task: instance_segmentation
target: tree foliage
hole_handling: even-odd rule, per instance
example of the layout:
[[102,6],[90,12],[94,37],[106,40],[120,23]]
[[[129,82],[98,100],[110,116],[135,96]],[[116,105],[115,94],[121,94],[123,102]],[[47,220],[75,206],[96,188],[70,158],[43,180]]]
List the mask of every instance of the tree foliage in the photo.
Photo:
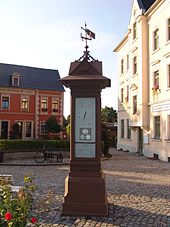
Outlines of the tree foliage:
[[63,117],[63,127],[65,128],[66,127],[68,123],[66,118],[65,117],[64,115]]
[[113,123],[117,122],[117,111],[115,110],[111,107],[109,107],[105,106],[105,107],[101,109],[101,114],[102,122],[106,122]]
[[66,131],[68,138],[70,135],[70,125],[71,127],[70,122],[71,118],[70,120],[71,116],[69,115],[68,114],[67,119]]
[[49,133],[58,133],[62,131],[62,128],[60,124],[58,124],[58,123],[55,116],[51,116],[46,122],[45,125],[46,131]]

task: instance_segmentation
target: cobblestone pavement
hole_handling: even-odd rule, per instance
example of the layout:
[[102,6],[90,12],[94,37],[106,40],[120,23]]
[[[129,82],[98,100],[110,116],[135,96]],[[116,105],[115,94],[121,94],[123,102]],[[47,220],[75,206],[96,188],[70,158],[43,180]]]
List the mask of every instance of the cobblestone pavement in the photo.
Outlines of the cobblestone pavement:
[[110,159],[103,161],[103,171],[105,172],[106,180],[106,185],[109,204],[109,217],[62,217],[61,214],[64,190],[64,181],[69,171],[69,165],[31,166],[0,166],[0,173],[9,174],[13,174],[15,185],[22,185],[24,175],[31,171],[36,174],[36,184],[38,185],[38,189],[36,193],[38,204],[38,209],[36,211],[41,227],[90,227],[110,227],[114,226],[121,227],[159,227],[170,227],[170,163],[164,162],[157,160],[152,160],[145,157],[111,149],[110,152],[113,156]]

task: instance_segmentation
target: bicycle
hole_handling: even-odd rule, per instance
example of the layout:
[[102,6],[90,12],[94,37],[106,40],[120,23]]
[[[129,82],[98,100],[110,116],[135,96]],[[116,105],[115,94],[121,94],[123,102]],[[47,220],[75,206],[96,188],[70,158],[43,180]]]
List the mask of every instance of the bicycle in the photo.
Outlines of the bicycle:
[[49,151],[45,148],[47,147],[44,145],[41,151],[37,151],[34,157],[34,160],[38,163],[42,163],[48,160],[49,158],[52,163],[52,159],[55,158],[56,158],[56,161],[60,163],[63,161],[63,157],[62,153],[57,153],[59,154],[55,153],[51,152],[53,151]]

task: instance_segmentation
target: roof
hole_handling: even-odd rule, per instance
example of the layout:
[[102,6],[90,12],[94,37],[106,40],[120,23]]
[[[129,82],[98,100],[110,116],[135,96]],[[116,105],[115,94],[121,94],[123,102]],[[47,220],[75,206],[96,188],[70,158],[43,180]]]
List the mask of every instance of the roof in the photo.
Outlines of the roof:
[[95,86],[101,87],[99,88],[102,89],[106,87],[110,87],[111,85],[111,80],[108,78],[103,76],[102,73],[102,62],[99,61],[94,59],[91,61],[90,62],[86,55],[85,58],[81,61],[76,61],[71,63],[69,72],[69,76],[62,78],[61,81],[65,86],[71,88],[72,86],[79,85],[79,87],[82,87],[83,86],[84,88],[88,86],[88,88]]
[[144,9],[146,12],[156,0],[137,0],[139,5],[140,9]]
[[0,63],[0,87],[10,87],[12,86],[11,82],[11,78],[12,74],[16,73],[19,74],[21,79],[20,82],[19,88],[36,89],[45,90],[64,91],[64,89],[63,85],[59,82],[60,76],[58,70],[39,68],[31,67],[27,66],[17,65]]
[[[145,13],[154,3],[155,2],[157,1],[155,0],[137,0],[137,2],[139,6],[139,8],[144,10],[143,12]],[[113,52],[117,52],[121,47],[127,40],[128,36],[130,32],[129,28],[124,37],[118,45],[114,48]]]

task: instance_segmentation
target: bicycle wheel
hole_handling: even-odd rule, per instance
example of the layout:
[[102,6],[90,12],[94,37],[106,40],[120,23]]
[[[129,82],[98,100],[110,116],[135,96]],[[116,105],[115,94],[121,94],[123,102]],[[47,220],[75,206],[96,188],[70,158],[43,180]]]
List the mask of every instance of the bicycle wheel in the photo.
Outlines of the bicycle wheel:
[[38,151],[38,153],[37,151],[34,157],[34,160],[38,163],[43,163],[45,160],[45,156],[43,152],[42,151]]
[[62,162],[63,161],[63,157],[62,153],[59,153],[57,157],[57,162]]

